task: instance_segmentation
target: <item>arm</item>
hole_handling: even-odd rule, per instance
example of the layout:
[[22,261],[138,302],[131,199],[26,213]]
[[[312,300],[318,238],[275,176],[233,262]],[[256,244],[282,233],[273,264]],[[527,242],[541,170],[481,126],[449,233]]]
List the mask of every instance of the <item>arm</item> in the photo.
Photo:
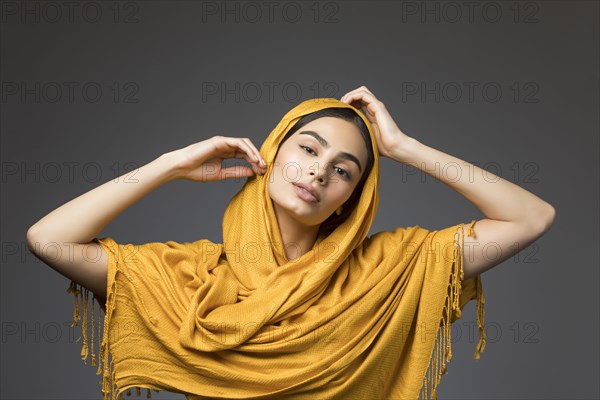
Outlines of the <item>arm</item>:
[[106,292],[106,279],[108,258],[101,246],[95,243],[90,243],[108,223],[130,206],[152,191],[175,177],[173,155],[167,153],[136,170],[125,174],[114,180],[109,181],[79,196],[54,210],[30,227],[27,233],[27,242],[30,249],[36,256],[58,272],[92,291],[100,297],[104,297]]
[[[375,133],[379,154],[399,162],[412,165],[441,181],[462,195],[479,209],[487,217],[476,224],[476,237],[464,236],[464,257],[463,261],[464,279],[469,279],[499,264],[526,247],[542,235],[551,227],[555,217],[555,210],[550,204],[522,188],[474,165],[432,148],[403,133],[394,122],[384,105],[365,87],[363,86],[344,95],[341,101],[351,104],[363,112],[371,124]],[[458,166],[462,169],[458,175],[450,178],[441,173],[449,165]],[[491,246],[500,254],[487,256],[486,250]],[[488,182],[482,173],[493,177],[493,182]]]
[[[133,172],[126,173],[116,180],[107,182],[57,208],[30,227],[27,233],[28,248],[40,259],[61,274],[93,292],[98,297],[105,299],[108,267],[108,255],[100,245],[92,241],[108,223],[130,206],[163,184],[176,179],[184,179],[196,181],[207,181],[246,176],[266,172],[266,164],[261,160],[259,150],[246,138],[234,138],[215,136],[209,139],[163,155]],[[253,167],[240,166],[222,168],[222,161],[228,158],[245,158]]]
[[[476,237],[464,236],[464,279],[468,279],[494,267],[526,247],[546,232],[555,220],[555,210],[551,205],[530,192],[508,181],[467,162],[421,143],[413,138],[409,138],[402,148],[392,151],[392,159],[398,162],[409,164],[439,180],[462,195],[479,209],[487,217],[478,221],[476,225]],[[451,177],[441,172],[449,165],[453,165]],[[461,168],[454,176],[454,166]]]

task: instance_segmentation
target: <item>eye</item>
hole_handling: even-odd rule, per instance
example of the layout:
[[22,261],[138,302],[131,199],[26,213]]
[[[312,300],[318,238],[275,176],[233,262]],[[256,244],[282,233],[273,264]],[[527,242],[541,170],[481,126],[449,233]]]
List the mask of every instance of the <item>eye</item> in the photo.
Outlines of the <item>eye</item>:
[[342,169],[338,167],[333,167],[336,169],[340,171],[341,171],[340,174],[341,175],[347,178],[350,178],[349,174],[343,169]]
[[[338,171],[338,173],[346,179],[351,179],[351,175],[348,172],[341,168],[337,167],[334,166],[333,168]],[[316,154],[313,149],[307,146],[300,145],[298,146],[308,153],[312,154],[316,155]]]
[[304,149],[306,151],[312,154],[317,154],[309,147],[300,145],[300,147]]

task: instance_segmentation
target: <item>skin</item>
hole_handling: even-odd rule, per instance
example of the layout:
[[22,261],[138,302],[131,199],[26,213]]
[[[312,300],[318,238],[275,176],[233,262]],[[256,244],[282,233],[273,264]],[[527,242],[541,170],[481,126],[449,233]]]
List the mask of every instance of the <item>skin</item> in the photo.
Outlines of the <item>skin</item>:
[[[362,170],[352,161],[338,157],[339,152],[348,152],[358,159],[363,171],[367,162],[367,150],[359,129],[351,122],[336,117],[322,117],[307,124],[296,132],[281,145],[274,163],[272,174],[269,178],[268,189],[273,205],[284,245],[289,260],[296,259],[311,249],[316,241],[320,224],[337,211],[341,212],[343,205],[352,194],[362,176]],[[301,182],[314,187],[319,192],[320,202],[310,203],[300,198],[296,193],[293,182]],[[325,148],[315,137],[301,132],[314,131],[329,143]]]
[[[30,227],[27,233],[28,248],[40,259],[61,274],[88,289],[105,302],[108,256],[102,247],[91,241],[120,213],[160,186],[179,178],[200,182],[266,173],[266,165],[255,145],[247,138],[215,137],[164,154],[138,169],[111,180],[73,199],[54,210]],[[519,186],[463,160],[435,149],[401,131],[383,104],[363,85],[345,94],[340,100],[361,110],[373,127],[379,156],[409,165],[434,177],[462,195],[485,215],[475,225],[476,238],[464,235],[464,279],[468,279],[491,269],[525,248],[548,231],[554,222],[556,211],[552,205]],[[292,244],[288,258],[294,259],[310,249],[315,243],[319,225],[348,199],[360,178],[354,174],[351,185],[340,178],[334,181],[322,175],[324,169],[314,167],[330,165],[338,151],[346,151],[358,157],[364,167],[366,163],[366,148],[358,130],[352,123],[332,117],[325,117],[304,126],[300,131],[311,129],[320,133],[332,146],[328,149],[321,148],[317,141],[309,137],[303,138],[317,155],[303,155],[298,146],[298,131],[283,144],[277,157],[269,190],[285,245]],[[294,162],[301,167],[300,181],[308,184],[321,176],[325,180],[318,186],[322,199],[318,205],[306,203],[298,198],[289,180],[295,176],[281,174],[286,162]],[[244,159],[251,165],[224,168],[221,162],[228,158]],[[447,174],[443,166],[461,167],[459,173]],[[352,163],[345,161],[335,165],[351,171]]]

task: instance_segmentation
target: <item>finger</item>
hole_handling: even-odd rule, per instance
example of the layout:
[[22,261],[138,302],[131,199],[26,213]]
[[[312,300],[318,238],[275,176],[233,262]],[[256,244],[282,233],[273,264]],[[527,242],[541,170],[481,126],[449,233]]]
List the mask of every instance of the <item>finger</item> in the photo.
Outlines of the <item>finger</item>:
[[234,166],[230,167],[220,169],[219,179],[227,179],[245,177],[254,175],[255,172],[250,168],[246,166]]
[[385,113],[385,107],[383,103],[378,100],[372,95],[365,93],[360,94],[356,94],[348,100],[350,104],[359,109],[365,114],[375,118],[378,110],[381,110],[382,113]]
[[354,107],[360,110],[363,103],[368,103],[364,100],[363,99],[363,95],[359,93],[355,93],[353,94],[347,95],[342,101],[353,106]]
[[353,93],[361,91],[365,91],[370,92],[370,91],[365,85],[361,86],[348,92],[349,93]]
[[266,168],[266,164],[262,158],[258,150],[252,143],[249,138],[239,138],[244,143],[245,147],[243,148],[247,149],[249,158],[248,162],[254,167],[255,165],[257,172],[261,169]]
[[261,156],[260,152],[256,147],[251,141],[249,138],[244,138],[243,140],[248,144],[253,151],[253,153],[256,156],[258,164],[262,166],[266,165],[264,161]]
[[369,105],[373,104],[367,99],[365,99],[365,95],[358,93],[347,97],[344,101],[348,104],[361,111],[365,115],[369,114],[373,114],[369,109]]
[[[234,152],[234,154],[230,157],[227,158],[231,158],[242,159],[246,160],[249,163],[251,168],[258,174],[263,173],[266,169],[266,163],[264,166],[260,164],[260,161],[257,161],[253,158],[254,154],[249,154],[245,151],[241,151],[241,149],[239,150]],[[247,168],[249,167],[245,166],[243,167]]]
[[358,101],[368,103],[378,101],[373,94],[369,92],[362,89],[358,89],[354,91],[347,94],[343,97],[343,101],[349,104],[354,101]]
[[244,158],[248,163],[252,164],[257,162],[250,146],[243,139],[239,138],[233,138],[229,137],[225,139],[225,144],[233,150],[233,154],[228,158]]
[[356,95],[358,93],[365,93],[373,95],[373,94],[369,89],[364,86],[362,86],[358,88],[351,91],[350,91],[343,96],[342,95],[342,99],[348,98],[348,97]]
[[247,138],[236,138],[236,141],[239,142],[239,147],[243,149],[248,155],[251,160],[253,160],[249,162],[258,162],[259,160],[252,146],[248,141]]
[[250,143],[249,144],[247,138],[236,138],[236,143],[238,143],[239,147],[245,151],[249,158],[247,161],[252,164],[252,163],[256,163],[259,162],[260,158],[259,156],[257,157],[256,153]]
[[351,92],[362,91],[360,90],[365,91],[371,93],[371,91],[364,85],[361,86],[351,91]]
[[252,156],[245,152],[240,151],[236,151],[231,158],[243,159],[247,161],[256,173],[260,173],[266,170],[266,164],[263,165],[259,162],[261,161],[257,161],[253,158],[253,154]]

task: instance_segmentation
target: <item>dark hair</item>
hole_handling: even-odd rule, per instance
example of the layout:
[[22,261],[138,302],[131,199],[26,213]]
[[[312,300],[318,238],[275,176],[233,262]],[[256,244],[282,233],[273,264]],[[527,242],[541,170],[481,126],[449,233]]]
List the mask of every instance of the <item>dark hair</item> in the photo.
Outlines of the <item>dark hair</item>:
[[301,117],[287,133],[280,143],[279,147],[291,136],[301,128],[310,122],[323,117],[336,117],[353,123],[358,127],[366,146],[368,155],[367,158],[367,164],[362,174],[361,178],[352,194],[344,204],[342,212],[339,216],[334,213],[320,225],[319,231],[319,235],[328,235],[336,229],[339,225],[345,221],[356,206],[360,198],[364,184],[369,175],[374,163],[374,156],[372,148],[372,143],[370,134],[366,125],[360,116],[353,110],[349,108],[333,107],[316,111]]

